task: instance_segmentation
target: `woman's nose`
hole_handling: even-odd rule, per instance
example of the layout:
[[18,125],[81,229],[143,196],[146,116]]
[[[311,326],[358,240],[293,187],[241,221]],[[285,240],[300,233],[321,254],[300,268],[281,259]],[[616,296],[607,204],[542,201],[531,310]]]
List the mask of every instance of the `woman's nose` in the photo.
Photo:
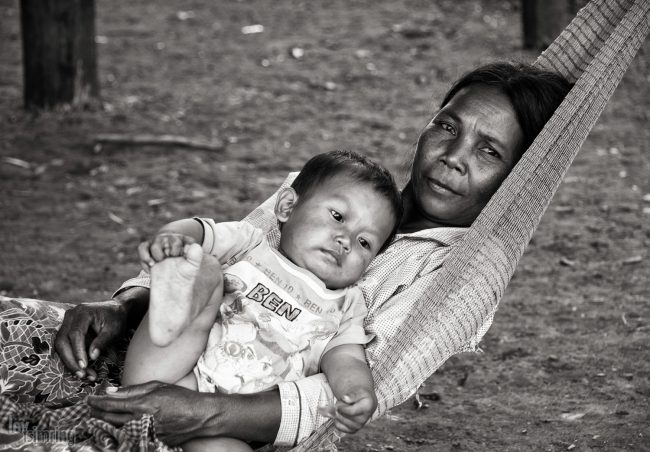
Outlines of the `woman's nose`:
[[447,166],[451,169],[459,171],[461,174],[465,174],[467,170],[467,158],[469,150],[469,144],[465,142],[460,138],[446,144],[445,149],[440,159]]

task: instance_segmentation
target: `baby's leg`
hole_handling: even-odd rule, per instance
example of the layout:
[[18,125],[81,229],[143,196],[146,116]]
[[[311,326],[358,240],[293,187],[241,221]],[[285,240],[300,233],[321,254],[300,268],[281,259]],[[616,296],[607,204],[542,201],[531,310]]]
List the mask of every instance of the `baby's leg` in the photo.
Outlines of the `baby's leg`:
[[130,342],[126,356],[122,381],[122,385],[132,385],[154,380],[170,383],[176,383],[191,371],[206,347],[209,335],[220,307],[223,294],[223,282],[220,265],[215,257],[206,255],[202,260],[196,281],[201,283],[204,297],[209,287],[214,290],[207,298],[208,302],[200,302],[203,306],[199,314],[192,319],[184,330],[168,346],[160,347],[153,342],[151,333],[153,304],[158,301],[152,299],[150,312],[146,314]]
[[191,372],[207,344],[210,329],[206,329],[194,324],[198,322],[208,324],[207,317],[213,323],[219,308],[219,304],[206,306],[203,311],[178,338],[166,347],[160,347],[152,343],[149,328],[149,312],[145,315],[129,344],[125,360],[121,384],[125,386],[143,383],[154,380],[175,384],[179,384],[179,380]]
[[[151,282],[149,312],[149,331],[153,344],[163,347],[169,344],[180,335],[211,300],[218,286],[222,287],[221,266],[215,257],[204,254],[199,244],[192,244],[184,249],[184,256],[165,259],[155,264],[151,269]],[[219,296],[223,295],[220,289]]]
[[181,446],[184,452],[252,452],[253,450],[248,444],[241,440],[232,438],[226,438],[216,437],[214,438],[200,438],[188,441]]

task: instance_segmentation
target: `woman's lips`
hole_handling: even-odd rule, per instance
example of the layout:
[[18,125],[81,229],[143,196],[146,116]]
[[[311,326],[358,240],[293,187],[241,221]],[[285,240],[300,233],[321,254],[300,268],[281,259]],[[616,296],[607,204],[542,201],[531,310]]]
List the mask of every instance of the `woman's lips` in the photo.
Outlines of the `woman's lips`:
[[427,178],[427,182],[430,188],[434,191],[438,193],[445,194],[451,194],[460,196],[461,194],[453,189],[449,186],[445,184],[438,180],[431,178]]

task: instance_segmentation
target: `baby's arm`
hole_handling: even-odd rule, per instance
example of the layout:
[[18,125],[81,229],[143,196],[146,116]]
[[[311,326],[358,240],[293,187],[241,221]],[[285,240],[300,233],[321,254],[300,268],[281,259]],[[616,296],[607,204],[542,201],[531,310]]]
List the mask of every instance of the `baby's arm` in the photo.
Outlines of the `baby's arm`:
[[138,248],[138,253],[143,267],[146,271],[157,262],[169,257],[175,257],[182,256],[184,247],[193,243],[202,243],[204,231],[202,225],[195,219],[188,218],[172,222],[165,225],[156,233],[152,239],[141,243]]
[[335,421],[335,427],[346,433],[354,433],[362,427],[371,417],[377,406],[377,401],[374,389],[374,384],[370,370],[366,362],[364,346],[354,344],[338,345],[325,353],[321,360],[321,367],[329,382],[337,401],[335,409],[330,410],[329,414]]

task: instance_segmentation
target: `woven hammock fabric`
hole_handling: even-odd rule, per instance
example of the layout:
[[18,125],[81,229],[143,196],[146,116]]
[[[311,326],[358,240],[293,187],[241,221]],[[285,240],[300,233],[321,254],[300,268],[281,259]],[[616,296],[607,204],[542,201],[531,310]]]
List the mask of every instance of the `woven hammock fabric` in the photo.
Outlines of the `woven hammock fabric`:
[[[567,170],[647,35],[650,24],[650,0],[593,0],[579,12],[572,22],[536,61],[534,65],[557,71],[576,84],[472,226],[461,243],[453,249],[433,281],[429,291],[424,293],[394,339],[388,354],[375,364],[373,372],[379,402],[377,416],[412,396],[411,389],[422,383],[451,356],[465,350],[465,345],[476,332],[484,333],[491,324],[494,313],[519,260]],[[334,450],[339,436],[329,421],[293,450],[297,451]]]

